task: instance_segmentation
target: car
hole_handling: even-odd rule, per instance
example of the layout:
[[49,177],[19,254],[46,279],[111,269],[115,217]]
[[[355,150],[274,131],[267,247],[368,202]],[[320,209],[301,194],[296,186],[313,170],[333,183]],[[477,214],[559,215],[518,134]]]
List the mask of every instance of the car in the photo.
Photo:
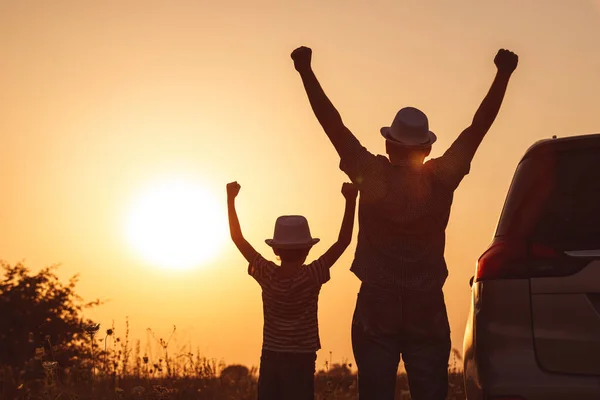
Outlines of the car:
[[471,279],[471,303],[463,344],[464,380],[467,399],[472,400],[585,400],[600,400],[600,133],[560,138],[545,139],[535,143],[525,152],[516,169],[491,243],[477,261],[475,274]]

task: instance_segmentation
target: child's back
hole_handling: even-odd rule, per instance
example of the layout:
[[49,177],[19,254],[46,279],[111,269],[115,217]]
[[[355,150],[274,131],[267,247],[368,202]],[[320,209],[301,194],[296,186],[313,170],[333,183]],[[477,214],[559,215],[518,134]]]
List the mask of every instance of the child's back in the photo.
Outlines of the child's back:
[[301,216],[282,216],[277,219],[274,238],[265,241],[281,259],[281,267],[267,260],[258,253],[243,237],[235,209],[234,200],[241,187],[235,182],[227,185],[229,215],[231,235],[234,242],[249,263],[248,273],[255,278],[262,288],[263,310],[264,315],[263,342],[259,374],[258,393],[258,400],[314,400],[314,379],[316,352],[321,347],[318,326],[318,297],[322,285],[330,279],[329,269],[337,260],[350,243],[351,239],[357,193],[356,188],[350,184],[344,184],[342,190],[347,203],[338,241],[319,259],[307,265],[303,265],[310,250],[319,240],[311,236],[306,219]]
[[257,254],[249,266],[248,273],[257,280],[262,289],[263,310],[264,316],[263,343],[263,349],[272,351],[295,352],[315,352],[321,348],[318,330],[318,298],[322,285],[330,279],[329,270],[331,263],[321,258],[309,264],[299,267],[294,274],[285,273],[281,267]]

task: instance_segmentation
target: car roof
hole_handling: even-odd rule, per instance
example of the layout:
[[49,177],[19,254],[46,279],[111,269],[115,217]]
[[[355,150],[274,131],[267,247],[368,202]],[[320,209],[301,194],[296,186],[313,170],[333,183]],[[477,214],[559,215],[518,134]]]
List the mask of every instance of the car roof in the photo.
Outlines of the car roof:
[[528,158],[550,152],[560,151],[585,147],[587,148],[592,147],[598,147],[600,151],[600,133],[588,134],[564,137],[560,138],[554,137],[550,139],[543,139],[536,142],[528,148],[520,162]]

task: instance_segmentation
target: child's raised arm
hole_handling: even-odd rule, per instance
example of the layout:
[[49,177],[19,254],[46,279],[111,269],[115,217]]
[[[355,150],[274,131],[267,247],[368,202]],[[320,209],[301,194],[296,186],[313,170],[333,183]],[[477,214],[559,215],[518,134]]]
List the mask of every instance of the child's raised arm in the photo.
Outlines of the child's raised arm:
[[241,187],[237,182],[232,182],[227,184],[227,195],[228,211],[230,230],[231,237],[234,243],[248,262],[251,262],[257,253],[255,249],[249,244],[243,236],[235,207],[235,199],[239,192]]
[[353,183],[344,183],[341,191],[346,200],[345,210],[338,239],[327,251],[321,258],[327,261],[331,267],[334,264],[344,252],[351,242],[354,222],[355,217],[356,201],[358,193],[358,189]]

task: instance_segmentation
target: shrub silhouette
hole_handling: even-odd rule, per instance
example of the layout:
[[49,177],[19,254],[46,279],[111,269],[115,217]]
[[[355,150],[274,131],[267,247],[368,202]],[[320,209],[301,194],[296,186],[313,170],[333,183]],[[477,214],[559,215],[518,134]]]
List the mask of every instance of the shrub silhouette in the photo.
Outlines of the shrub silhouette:
[[234,385],[238,384],[242,381],[250,378],[250,371],[247,366],[242,365],[234,364],[226,367],[222,370],[220,376],[221,380],[229,384]]
[[82,315],[83,308],[99,305],[99,301],[85,304],[75,292],[77,276],[72,277],[67,284],[62,284],[54,272],[55,266],[45,268],[33,275],[23,263],[12,265],[0,260],[0,267],[3,276],[0,282],[0,343],[9,343],[9,346],[0,346],[0,365],[10,368],[17,376],[43,374],[40,368],[45,360],[58,368],[68,367],[89,358],[89,339],[81,327],[91,324],[90,320],[85,320]]

